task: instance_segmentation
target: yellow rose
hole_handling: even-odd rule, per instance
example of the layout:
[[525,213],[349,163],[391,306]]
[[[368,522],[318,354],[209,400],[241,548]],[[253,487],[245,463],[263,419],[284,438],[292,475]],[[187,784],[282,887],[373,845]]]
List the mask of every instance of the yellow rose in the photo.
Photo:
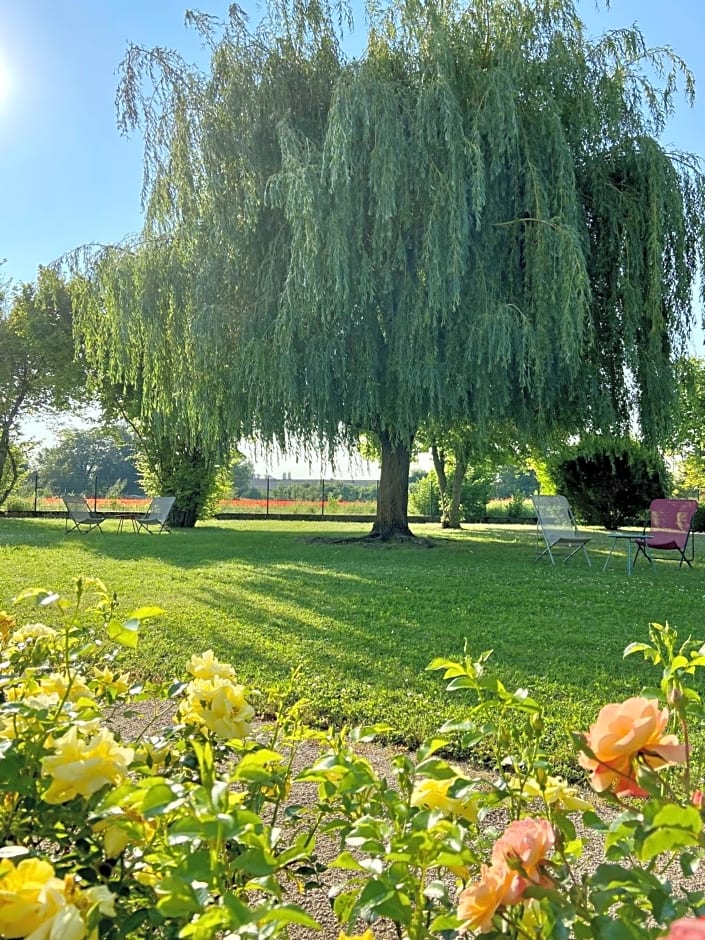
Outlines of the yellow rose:
[[178,711],[177,718],[187,724],[194,724],[205,728],[224,739],[242,739],[249,733],[251,720],[254,715],[254,709],[246,700],[244,687],[219,676],[215,676],[211,679],[194,679],[186,688],[186,699]]
[[10,615],[4,610],[0,612],[0,637],[5,641],[16,626],[16,618]]
[[22,860],[17,866],[10,860],[0,860],[0,936],[9,940],[24,938],[28,940],[83,940],[88,932],[81,913],[86,913],[96,904],[104,915],[115,916],[114,897],[106,886],[95,886],[81,891],[73,877],[57,878],[51,864],[44,860],[34,858]]
[[186,668],[188,672],[196,678],[201,679],[211,679],[217,676],[228,679],[235,679],[236,676],[235,671],[231,665],[220,661],[215,657],[212,650],[208,650],[199,656],[194,654]]
[[42,859],[23,859],[16,867],[11,860],[0,861],[0,935],[5,938],[23,938],[43,928],[42,936],[55,936],[72,940],[79,940],[85,935],[85,926],[79,917],[82,933],[75,933],[75,918],[70,918],[66,925],[67,933],[51,933],[57,917],[68,907],[64,891],[65,883],[56,877],[52,865]]
[[456,782],[465,778],[458,776],[450,778],[442,779],[425,779],[418,782],[414,785],[410,801],[412,806],[436,809],[447,815],[456,816],[476,823],[478,816],[478,809],[476,803],[471,799],[464,800],[457,797],[450,796],[449,791]]
[[124,673],[117,676],[107,668],[101,669],[94,666],[91,684],[96,687],[99,694],[107,694],[113,698],[118,696],[127,694],[130,687],[130,677],[128,673]]
[[40,898],[46,884],[52,880],[61,883],[54,876],[54,871],[50,863],[37,859],[24,859],[16,867],[11,860],[0,861],[0,934],[7,938],[17,938],[25,936],[40,926],[46,919],[46,907]]
[[64,673],[54,672],[42,678],[40,683],[41,691],[46,695],[57,695],[60,701],[66,700],[75,702],[82,698],[92,698],[92,694],[83,676],[77,672],[70,676]]
[[[7,701],[22,701],[24,706],[40,711],[48,711],[57,707],[60,700],[57,695],[31,694],[24,698],[24,694],[27,690],[20,686],[7,691]],[[4,716],[0,721],[0,738],[13,739],[21,735],[29,728],[36,727],[36,719],[30,715],[15,714]]]
[[547,776],[543,784],[534,778],[528,778],[522,783],[516,778],[512,779],[509,784],[510,789],[516,792],[521,791],[524,797],[528,799],[543,799],[549,805],[557,805],[568,811],[587,811],[593,809],[592,804],[578,796],[578,791],[576,787],[569,786],[562,778]]
[[53,640],[58,636],[57,631],[52,628],[40,623],[32,623],[21,627],[11,634],[9,642],[13,645],[19,645],[27,642],[31,640],[48,642]]
[[116,917],[115,902],[115,897],[107,887],[103,885],[95,885],[81,891],[76,900],[76,902],[81,911],[86,912],[93,906],[97,904],[100,911],[104,916]]
[[92,827],[92,831],[97,834],[103,833],[103,842],[105,853],[108,858],[117,858],[129,843],[148,843],[153,837],[157,828],[156,822],[152,820],[145,820],[140,810],[144,794],[138,792],[126,796],[121,802],[119,807],[113,807],[109,815],[95,823]]
[[112,733],[103,728],[87,742],[79,738],[77,727],[72,727],[66,734],[55,742],[55,753],[42,759],[42,774],[53,778],[50,786],[42,797],[47,803],[56,804],[66,802],[79,795],[87,797],[109,784],[118,784],[125,779],[128,766],[134,757],[134,750],[117,745]]

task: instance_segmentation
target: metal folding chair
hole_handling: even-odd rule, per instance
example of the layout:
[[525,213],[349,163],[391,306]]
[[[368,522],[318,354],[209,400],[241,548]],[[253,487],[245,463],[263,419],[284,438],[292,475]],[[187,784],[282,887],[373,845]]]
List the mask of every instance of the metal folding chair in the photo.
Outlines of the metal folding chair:
[[[579,532],[567,499],[563,496],[531,496],[537,516],[537,529],[536,533],[537,545],[536,561],[547,555],[555,566],[555,557],[562,557],[565,562],[582,550],[587,563],[591,567],[591,561],[586,546],[591,539]],[[546,548],[540,550],[542,536]],[[555,550],[565,548],[568,552],[559,552]]]

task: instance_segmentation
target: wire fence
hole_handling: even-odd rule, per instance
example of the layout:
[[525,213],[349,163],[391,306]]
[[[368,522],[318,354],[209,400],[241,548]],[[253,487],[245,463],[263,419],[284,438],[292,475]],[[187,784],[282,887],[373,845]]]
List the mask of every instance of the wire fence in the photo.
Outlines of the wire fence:
[[[375,516],[377,507],[378,480],[304,480],[264,478],[253,478],[244,495],[230,496],[217,501],[215,517],[292,515],[329,517],[352,516]],[[1,508],[3,512],[42,515],[66,512],[62,496],[46,492],[37,473],[32,475],[23,487],[14,493]],[[102,492],[97,474],[83,486],[76,485],[71,492],[84,496],[94,511],[105,513],[140,512],[146,510],[150,501],[149,496]]]

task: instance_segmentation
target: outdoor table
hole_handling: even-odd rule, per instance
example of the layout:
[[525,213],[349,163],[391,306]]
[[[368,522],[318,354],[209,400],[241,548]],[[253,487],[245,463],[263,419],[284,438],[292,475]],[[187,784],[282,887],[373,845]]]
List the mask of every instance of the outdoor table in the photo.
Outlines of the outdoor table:
[[121,512],[114,514],[118,521],[117,533],[123,532],[124,525],[126,521],[131,521],[133,532],[137,531],[136,519],[142,513],[132,512]]
[[633,569],[632,550],[632,543],[636,540],[644,537],[643,532],[631,532],[614,531],[607,533],[612,540],[609,553],[603,568],[604,572],[607,568],[611,557],[619,541],[626,542],[627,548],[627,574],[631,574]]

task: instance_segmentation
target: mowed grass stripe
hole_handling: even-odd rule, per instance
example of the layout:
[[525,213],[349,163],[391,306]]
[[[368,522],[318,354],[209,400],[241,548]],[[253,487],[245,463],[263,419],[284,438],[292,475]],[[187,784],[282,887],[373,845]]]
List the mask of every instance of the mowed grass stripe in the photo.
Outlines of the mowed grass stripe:
[[145,629],[137,653],[128,657],[129,669],[143,677],[162,679],[180,675],[191,654],[209,648],[234,665],[243,681],[265,692],[284,689],[294,668],[300,667],[299,689],[309,722],[336,725],[385,721],[396,728],[395,739],[412,744],[435,732],[444,719],[465,715],[469,701],[445,694],[440,674],[425,671],[433,657],[462,658],[465,642],[472,653],[494,649],[491,667],[508,688],[526,687],[547,706],[549,741],[558,768],[569,773],[572,760],[567,731],[587,728],[602,704],[638,693],[643,686],[656,684],[658,676],[637,657],[622,659],[623,648],[633,640],[646,639],[649,621],[669,621],[682,634],[705,638],[702,610],[705,593],[705,560],[698,545],[694,569],[682,569],[668,556],[659,557],[653,570],[642,561],[628,578],[623,554],[614,555],[606,572],[602,570],[609,544],[604,533],[593,531],[591,569],[580,556],[554,568],[545,560],[535,562],[535,534],[532,526],[470,526],[451,534],[429,524],[413,527],[435,547],[399,544],[377,545],[320,540],[353,538],[369,531],[366,524],[257,521],[214,522],[160,536],[118,534],[108,521],[105,534],[65,535],[62,521],[2,519],[0,523],[0,609],[25,587],[42,586],[70,594],[72,577],[82,574],[98,577],[119,594],[122,611],[153,602],[165,608],[166,616]]

